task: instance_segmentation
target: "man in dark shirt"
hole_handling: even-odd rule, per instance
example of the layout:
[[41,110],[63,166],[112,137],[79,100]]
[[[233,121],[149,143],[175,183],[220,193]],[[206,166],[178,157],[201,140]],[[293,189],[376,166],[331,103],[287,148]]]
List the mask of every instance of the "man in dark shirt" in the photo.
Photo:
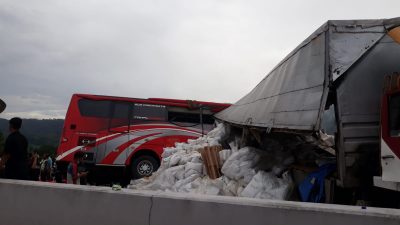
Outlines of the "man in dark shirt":
[[5,142],[4,152],[6,156],[5,173],[6,178],[11,179],[27,179],[29,170],[28,169],[28,163],[27,152],[28,144],[27,139],[18,131],[21,127],[22,123],[22,119],[18,118],[12,118],[9,122],[10,133]]

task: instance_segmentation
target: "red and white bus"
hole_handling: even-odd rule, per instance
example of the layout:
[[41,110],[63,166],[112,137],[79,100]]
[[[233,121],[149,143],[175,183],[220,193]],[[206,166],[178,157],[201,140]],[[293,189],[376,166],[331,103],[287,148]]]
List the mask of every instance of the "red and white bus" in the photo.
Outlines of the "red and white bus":
[[57,164],[59,169],[65,172],[68,164],[77,150],[85,152],[85,163],[91,166],[91,171],[106,173],[98,168],[107,168],[107,171],[114,171],[114,176],[117,168],[129,173],[131,177],[137,178],[149,175],[159,167],[163,148],[174,146],[176,142],[185,142],[189,139],[195,139],[205,134],[213,128],[214,124],[213,114],[227,108],[231,104],[184,100],[153,98],[145,99],[79,94],[73,94],[65,120],[59,147],[57,151]]

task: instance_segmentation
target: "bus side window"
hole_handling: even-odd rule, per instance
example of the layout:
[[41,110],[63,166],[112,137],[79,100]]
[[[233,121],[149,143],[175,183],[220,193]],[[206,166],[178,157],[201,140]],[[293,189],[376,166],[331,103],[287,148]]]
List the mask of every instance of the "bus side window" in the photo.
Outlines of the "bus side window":
[[111,131],[122,132],[128,131],[127,130],[129,124],[129,120],[130,116],[129,115],[131,111],[130,108],[131,107],[129,103],[123,102],[114,102],[110,119],[110,127],[109,127]]
[[173,122],[184,123],[199,124],[200,122],[200,115],[196,113],[177,112],[170,111],[169,113],[168,111],[168,121]]
[[393,138],[393,136],[397,137],[400,136],[400,94],[397,94],[390,96],[389,103],[389,122],[390,134]]
[[133,106],[133,118],[131,122],[134,124],[141,123],[159,122],[163,122],[166,121],[167,117],[167,110],[165,106],[163,105],[159,105],[145,104],[135,103]]
[[203,116],[203,123],[206,124],[214,124],[215,120],[212,115],[206,114],[204,115]]
[[78,102],[78,107],[80,114],[85,120],[85,122],[80,124],[76,126],[74,130],[79,129],[79,132],[98,133],[96,132],[107,130],[109,126],[110,109],[111,105],[111,101],[103,100],[94,100],[81,98]]
[[[195,113],[179,112],[170,111],[169,113],[168,111],[168,121],[172,122],[173,123],[182,123],[191,124],[193,125],[200,124],[200,115],[199,113]],[[214,119],[212,116],[212,115],[207,114],[203,114],[202,117],[203,124],[214,124]]]
[[107,118],[109,117],[109,111],[111,103],[110,101],[101,101],[85,99],[79,99],[78,104],[79,110],[81,115],[85,117]]

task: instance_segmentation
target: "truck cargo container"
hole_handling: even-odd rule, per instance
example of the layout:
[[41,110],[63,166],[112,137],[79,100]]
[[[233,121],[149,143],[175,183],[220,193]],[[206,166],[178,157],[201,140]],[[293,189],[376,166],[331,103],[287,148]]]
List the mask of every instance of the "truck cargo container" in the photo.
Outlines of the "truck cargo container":
[[317,134],[320,129],[326,129],[325,125],[328,119],[333,122],[330,128],[335,134],[335,151],[337,165],[336,186],[354,190],[371,184],[374,177],[374,185],[393,190],[400,190],[400,142],[399,129],[400,123],[399,98],[400,84],[399,80],[400,64],[400,18],[376,20],[334,20],[326,22],[287,56],[249,93],[227,109],[217,114],[217,118],[232,126],[247,129],[258,130],[267,136],[276,133],[312,133]]

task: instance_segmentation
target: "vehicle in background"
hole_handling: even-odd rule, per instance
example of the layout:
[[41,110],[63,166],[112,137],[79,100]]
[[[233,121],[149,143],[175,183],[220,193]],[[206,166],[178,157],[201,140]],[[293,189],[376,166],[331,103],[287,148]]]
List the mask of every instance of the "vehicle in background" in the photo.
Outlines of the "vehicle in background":
[[91,179],[95,182],[101,182],[107,180],[138,178],[150,175],[159,168],[162,153],[164,148],[173,146],[178,142],[185,142],[190,139],[196,139],[214,128],[214,121],[213,114],[227,108],[230,104],[184,100],[153,98],[145,99],[105,96],[82,94],[74,94],[71,99],[64,123],[61,139],[57,152],[57,165],[63,175],[68,164],[73,158],[74,153],[79,150],[85,152],[85,164],[89,168]]

